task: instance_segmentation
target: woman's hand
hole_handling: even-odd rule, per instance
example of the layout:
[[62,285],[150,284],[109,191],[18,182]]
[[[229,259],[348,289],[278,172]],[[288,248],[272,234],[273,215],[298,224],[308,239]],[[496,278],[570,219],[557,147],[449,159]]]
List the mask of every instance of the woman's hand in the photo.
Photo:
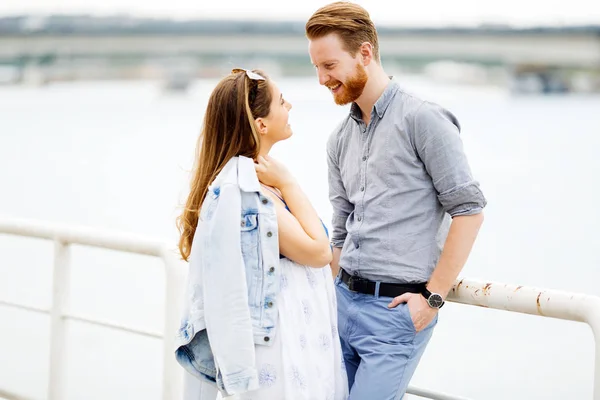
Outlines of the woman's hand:
[[259,181],[268,186],[277,188],[281,190],[284,187],[294,183],[294,179],[290,173],[284,165],[278,161],[268,156],[259,156],[255,163],[255,167]]

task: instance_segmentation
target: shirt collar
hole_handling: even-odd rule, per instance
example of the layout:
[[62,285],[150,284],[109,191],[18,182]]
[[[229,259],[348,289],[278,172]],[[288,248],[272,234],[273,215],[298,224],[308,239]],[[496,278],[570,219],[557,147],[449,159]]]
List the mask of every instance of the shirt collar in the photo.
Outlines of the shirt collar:
[[[392,100],[399,87],[398,83],[394,80],[393,76],[390,76],[390,80],[387,85],[384,91],[374,105],[374,109],[380,119],[384,114]],[[350,116],[354,119],[358,121],[362,120],[362,112],[360,108],[357,103],[352,103],[350,110]]]

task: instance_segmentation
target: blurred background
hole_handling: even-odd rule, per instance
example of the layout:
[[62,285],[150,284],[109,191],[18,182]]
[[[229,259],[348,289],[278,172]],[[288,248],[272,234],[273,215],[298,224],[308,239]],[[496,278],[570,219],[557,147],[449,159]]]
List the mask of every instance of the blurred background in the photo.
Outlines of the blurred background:
[[[332,213],[327,196],[325,141],[349,108],[335,106],[328,91],[319,85],[307,52],[304,23],[326,1],[278,2],[265,0],[214,2],[181,0],[161,3],[126,0],[85,1],[5,0],[0,3],[0,217],[11,217],[143,235],[176,245],[175,219],[187,192],[195,146],[209,94],[217,81],[234,67],[261,68],[274,78],[294,108],[289,117],[295,136],[273,148],[273,156],[285,160],[327,223]],[[367,8],[378,28],[383,66],[406,90],[449,109],[461,120],[463,141],[473,171],[487,197],[486,220],[462,277],[600,295],[599,173],[600,119],[600,9],[583,0],[478,2],[469,0],[399,3],[373,0],[357,2]],[[583,324],[450,304],[444,308],[435,335],[411,383],[476,399],[592,399],[594,351],[591,329]],[[162,341],[76,322],[67,322],[66,399],[161,399]],[[147,257],[73,246],[68,311],[158,331],[164,324],[164,283],[161,262]],[[49,317],[0,305],[0,390],[29,399],[46,399],[48,383]],[[51,300],[53,243],[0,234],[0,300],[47,308]]]

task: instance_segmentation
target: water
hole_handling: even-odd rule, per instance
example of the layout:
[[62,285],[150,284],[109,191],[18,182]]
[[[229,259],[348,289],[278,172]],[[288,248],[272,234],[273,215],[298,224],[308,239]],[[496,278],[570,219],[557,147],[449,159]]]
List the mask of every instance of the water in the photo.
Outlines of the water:
[[[46,88],[0,87],[0,214],[131,232],[177,241],[174,220],[187,189],[187,176],[207,96],[215,81],[197,81],[188,96],[164,96],[156,82],[118,82],[58,84]],[[599,188],[600,161],[595,156],[600,145],[600,97],[512,97],[499,88],[441,85],[411,77],[401,81],[407,88],[452,110],[462,122],[465,147],[473,170],[489,201],[484,225],[462,276],[587,293],[599,295]],[[593,344],[591,331],[586,325],[451,304],[444,307],[435,335],[414,378],[412,384],[480,399],[589,399],[592,392]],[[159,341],[69,322],[67,399],[160,399],[161,349]],[[150,258],[74,247],[70,311],[154,330],[163,329],[163,290],[161,265]],[[332,213],[327,199],[325,144],[328,135],[348,110],[334,105],[329,94],[312,79],[283,79],[279,85],[294,107],[290,119],[296,135],[274,148],[273,155],[286,161],[326,222]],[[48,318],[0,307],[0,387],[39,399],[44,398],[47,381]],[[52,244],[42,241],[0,236],[0,298],[46,307],[50,299]]]

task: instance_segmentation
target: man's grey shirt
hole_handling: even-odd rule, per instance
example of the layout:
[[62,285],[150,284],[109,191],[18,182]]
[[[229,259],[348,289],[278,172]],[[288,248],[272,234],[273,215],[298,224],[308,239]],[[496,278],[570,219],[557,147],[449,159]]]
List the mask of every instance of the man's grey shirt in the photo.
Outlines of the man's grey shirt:
[[332,134],[327,144],[330,200],[333,207],[333,219],[332,246],[343,247],[339,265],[350,274],[381,282],[427,282],[437,263],[449,229],[450,217],[481,213],[487,202],[471,172],[459,134],[460,128],[458,121],[450,112],[435,104],[421,100],[403,91],[395,80],[391,80],[372,110],[370,123],[367,127],[362,120],[360,108],[353,103],[349,115]]

